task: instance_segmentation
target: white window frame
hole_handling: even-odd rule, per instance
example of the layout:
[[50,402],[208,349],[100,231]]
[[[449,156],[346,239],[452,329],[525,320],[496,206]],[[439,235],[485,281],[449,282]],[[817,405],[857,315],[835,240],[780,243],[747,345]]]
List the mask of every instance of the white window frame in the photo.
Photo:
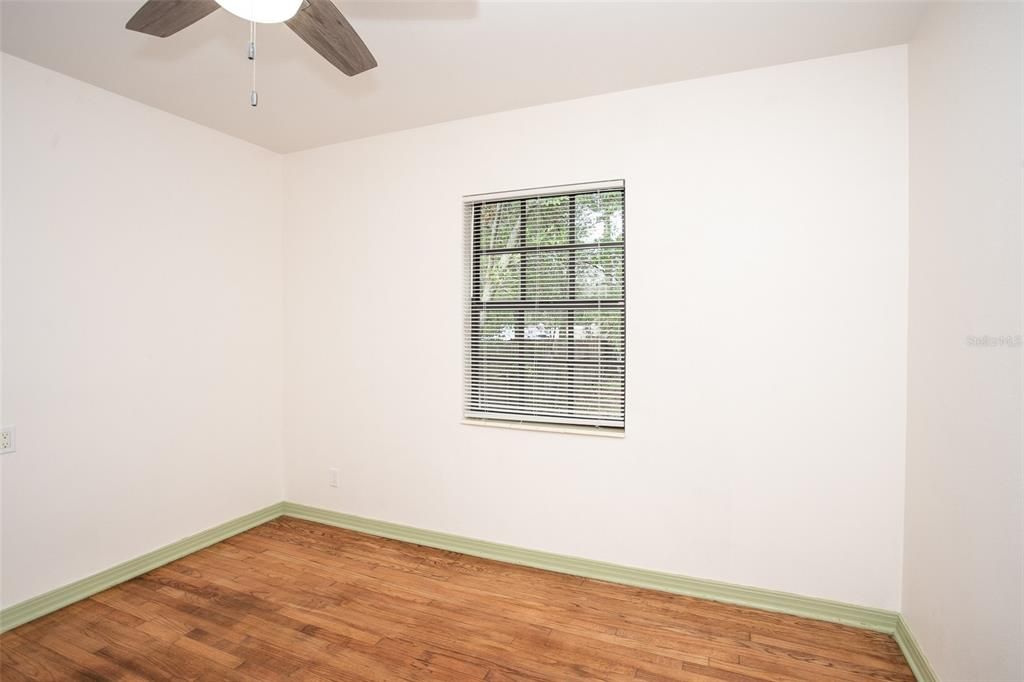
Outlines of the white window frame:
[[[625,183],[622,179],[600,182],[584,183],[493,193],[467,195],[463,197],[465,238],[464,334],[464,372],[463,423],[473,425],[610,436],[623,436],[625,432],[626,359],[625,355],[626,297],[625,265],[626,231]],[[474,317],[486,304],[481,303],[477,294],[479,258],[484,252],[475,253],[479,215],[479,207],[487,203],[522,201],[544,197],[585,195],[604,191],[617,191],[622,193],[622,236],[620,242],[608,243],[607,248],[621,249],[622,266],[621,299],[614,302],[615,309],[621,309],[621,410],[619,418],[607,420],[569,415],[530,414],[528,410],[521,412],[499,412],[474,409],[473,392],[479,385],[474,374],[475,349],[479,331],[474,329]],[[588,299],[580,299],[579,310],[602,310],[601,305]],[[576,215],[573,211],[570,226],[575,236]],[[527,227],[523,224],[520,235],[525,234]],[[527,261],[523,257],[520,267]],[[570,392],[569,386],[562,389]],[[576,277],[574,272],[568,277]]]

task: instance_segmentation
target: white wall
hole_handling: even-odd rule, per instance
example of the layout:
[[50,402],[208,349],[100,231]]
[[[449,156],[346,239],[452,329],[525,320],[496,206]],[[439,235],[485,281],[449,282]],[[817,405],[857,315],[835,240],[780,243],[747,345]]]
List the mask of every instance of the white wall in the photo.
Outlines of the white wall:
[[968,337],[1021,335],[1022,331],[1022,116],[1022,4],[940,3],[930,8],[909,48],[910,136],[910,211],[909,390],[905,556],[903,610],[910,627],[942,680],[1024,680],[1024,540],[1021,346],[969,346]]
[[281,402],[282,303],[281,290],[282,160],[269,152],[5,55],[3,59],[3,422],[17,424],[18,452],[2,456],[3,605],[7,606],[282,499]]
[[[907,234],[907,107],[905,47],[895,47],[508,112],[360,140],[289,156],[286,163],[285,300],[285,434],[289,499],[355,514],[544,550],[893,609],[900,607],[905,426]],[[609,178],[625,178],[627,187],[628,301],[627,437],[621,440],[473,427],[461,425],[462,194]],[[328,467],[342,470],[340,488],[328,487]]]
[[[3,407],[3,336],[2,332],[3,324],[3,279],[2,275],[3,231],[3,212],[2,208],[3,202],[2,190],[3,182],[3,165],[2,161],[3,147],[3,106],[4,60],[0,57],[0,424],[4,424],[3,419],[4,412]],[[0,603],[2,603],[2,596],[4,553],[2,538],[3,512],[2,497],[0,497]],[[0,462],[0,496],[2,496],[3,482],[3,466]],[[2,33],[2,12],[0,12],[0,33]]]

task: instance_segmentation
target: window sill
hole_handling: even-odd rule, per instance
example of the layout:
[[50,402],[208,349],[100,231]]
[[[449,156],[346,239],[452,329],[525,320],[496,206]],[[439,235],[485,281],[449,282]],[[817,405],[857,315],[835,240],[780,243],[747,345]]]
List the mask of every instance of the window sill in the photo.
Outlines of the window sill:
[[528,431],[545,432],[615,438],[625,438],[625,430],[607,427],[596,427],[520,422],[486,419],[475,419],[465,418],[461,421],[464,425],[490,427]]

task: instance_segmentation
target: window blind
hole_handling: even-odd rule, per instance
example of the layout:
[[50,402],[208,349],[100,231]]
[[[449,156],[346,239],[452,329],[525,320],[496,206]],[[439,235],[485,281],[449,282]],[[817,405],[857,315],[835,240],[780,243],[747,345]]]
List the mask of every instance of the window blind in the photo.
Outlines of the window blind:
[[508,193],[464,197],[466,244],[465,366],[464,415],[468,418],[625,428],[625,200],[622,180]]

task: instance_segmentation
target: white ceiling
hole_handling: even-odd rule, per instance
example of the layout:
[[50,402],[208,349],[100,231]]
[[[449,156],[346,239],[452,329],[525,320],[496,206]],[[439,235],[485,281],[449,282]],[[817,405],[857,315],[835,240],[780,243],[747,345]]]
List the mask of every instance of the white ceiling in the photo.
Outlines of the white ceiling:
[[3,0],[2,51],[279,152],[290,152],[368,135],[549,102],[907,42],[925,5],[918,2],[505,2],[353,2],[335,0],[377,58],[380,67],[351,79],[336,71],[283,25],[260,26],[257,36],[259,108],[248,106],[250,66],[245,54],[249,28],[244,21],[220,10],[172,37],[161,39],[127,31],[122,27],[143,0]]

